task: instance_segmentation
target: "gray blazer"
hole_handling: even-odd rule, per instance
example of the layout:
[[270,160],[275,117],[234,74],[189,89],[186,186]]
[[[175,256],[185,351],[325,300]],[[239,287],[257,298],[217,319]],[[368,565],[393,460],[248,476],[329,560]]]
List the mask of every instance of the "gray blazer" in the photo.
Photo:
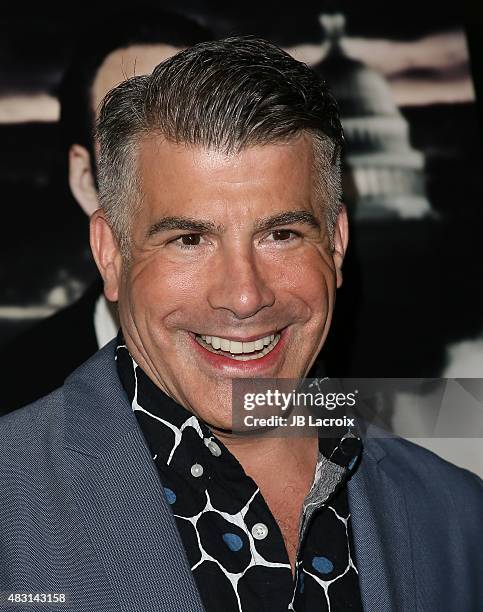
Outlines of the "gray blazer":
[[[70,376],[64,386],[42,400],[0,419],[0,590],[3,598],[9,593],[65,593],[68,604],[0,604],[0,610],[68,610],[74,612],[201,612],[203,608],[170,508],[164,498],[155,467],[119,381],[114,360],[114,343],[110,343]],[[483,609],[483,482],[474,475],[451,465],[427,451],[401,439],[367,439],[360,467],[349,483],[349,497],[363,605],[366,612],[475,612]]]

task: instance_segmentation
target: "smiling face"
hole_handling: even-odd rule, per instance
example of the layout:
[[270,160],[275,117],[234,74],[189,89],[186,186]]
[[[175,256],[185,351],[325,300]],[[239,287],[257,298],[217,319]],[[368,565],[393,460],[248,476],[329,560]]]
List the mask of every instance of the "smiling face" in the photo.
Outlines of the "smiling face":
[[254,146],[232,155],[169,143],[159,137],[143,140],[138,149],[138,169],[143,201],[132,222],[131,263],[125,265],[101,211],[92,220],[92,247],[105,282],[106,297],[118,301],[122,328],[130,353],[151,379],[170,396],[211,425],[227,429],[231,427],[231,379],[243,377],[302,378],[309,370],[327,335],[332,314],[336,288],[341,282],[341,265],[347,242],[346,212],[339,214],[334,237],[335,250],[331,251],[322,203],[315,200],[313,185],[313,156],[311,138],[299,136],[288,143]]

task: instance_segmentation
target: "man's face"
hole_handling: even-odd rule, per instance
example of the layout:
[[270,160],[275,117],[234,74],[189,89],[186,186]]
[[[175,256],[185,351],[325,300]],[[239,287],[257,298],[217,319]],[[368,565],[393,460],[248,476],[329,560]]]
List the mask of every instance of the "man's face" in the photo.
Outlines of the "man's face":
[[229,429],[231,424],[231,378],[300,378],[306,374],[324,342],[330,323],[345,245],[345,212],[340,216],[336,230],[336,251],[331,253],[321,202],[314,199],[312,146],[308,137],[299,137],[289,143],[250,147],[232,157],[217,152],[171,144],[158,137],[142,141],[139,150],[139,174],[143,203],[132,224],[132,258],[129,266],[122,266],[117,255],[117,270],[108,297],[119,300],[120,318],[127,344],[133,356],[154,382],[177,401],[212,425]]

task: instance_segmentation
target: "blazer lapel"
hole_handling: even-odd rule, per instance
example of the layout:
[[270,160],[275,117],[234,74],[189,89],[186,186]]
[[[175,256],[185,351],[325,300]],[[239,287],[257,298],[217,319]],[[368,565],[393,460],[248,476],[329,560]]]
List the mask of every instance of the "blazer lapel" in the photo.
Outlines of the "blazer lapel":
[[414,570],[412,560],[409,524],[405,499],[402,490],[384,467],[384,462],[390,462],[390,458],[385,457],[385,452],[377,443],[376,439],[366,439],[362,461],[348,485],[351,519],[354,535],[354,542],[363,607],[366,612],[395,611],[412,612],[416,610]]
[[129,404],[121,387],[115,369],[112,342],[108,346],[68,379],[65,389],[66,403],[66,428],[65,441],[66,457],[74,499],[78,507],[81,519],[105,571],[108,582],[122,612],[171,612],[175,611],[203,612],[203,607],[173,516],[164,496],[157,472]]

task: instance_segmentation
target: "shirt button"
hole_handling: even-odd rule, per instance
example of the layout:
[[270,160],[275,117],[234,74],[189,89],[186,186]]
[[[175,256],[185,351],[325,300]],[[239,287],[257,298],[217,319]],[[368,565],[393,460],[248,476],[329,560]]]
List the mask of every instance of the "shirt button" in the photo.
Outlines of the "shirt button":
[[192,465],[191,469],[191,473],[193,477],[201,477],[203,473],[203,466],[199,464],[195,463],[197,464]]
[[352,435],[345,435],[342,439],[340,443],[340,448],[343,454],[350,459],[351,459],[359,454],[361,449],[362,445],[360,438]]
[[268,528],[265,524],[261,523],[257,523],[252,527],[251,531],[252,535],[256,540],[260,540],[265,539],[268,534]]
[[221,455],[221,450],[218,444],[211,439],[204,439],[204,442],[207,447],[210,451],[213,456],[218,457]]

